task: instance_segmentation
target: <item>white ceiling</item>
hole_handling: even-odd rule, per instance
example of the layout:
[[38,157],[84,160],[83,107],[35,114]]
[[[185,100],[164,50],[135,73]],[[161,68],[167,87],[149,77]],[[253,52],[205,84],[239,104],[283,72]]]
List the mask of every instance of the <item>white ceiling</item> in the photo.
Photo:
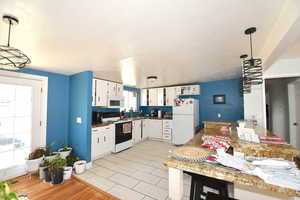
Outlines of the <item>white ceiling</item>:
[[[132,58],[135,68],[135,76],[139,87],[147,87],[146,76],[151,75],[158,75],[158,82],[154,85],[167,85],[191,82],[199,82],[232,78],[240,75],[239,58],[240,54],[249,52],[248,39],[243,33],[244,29],[255,25],[258,29],[255,39],[255,53],[258,54],[272,26],[276,21],[284,0],[166,0],[91,0],[87,1],[79,0],[49,0],[45,1],[37,0],[1,0],[0,14],[13,14],[19,18],[21,24],[13,29],[11,45],[20,49],[30,56],[32,60],[31,68],[66,74],[71,74],[86,70],[93,70],[97,77],[119,81],[121,80],[120,61],[127,58]],[[0,44],[6,43],[7,28],[4,23],[0,23]]]

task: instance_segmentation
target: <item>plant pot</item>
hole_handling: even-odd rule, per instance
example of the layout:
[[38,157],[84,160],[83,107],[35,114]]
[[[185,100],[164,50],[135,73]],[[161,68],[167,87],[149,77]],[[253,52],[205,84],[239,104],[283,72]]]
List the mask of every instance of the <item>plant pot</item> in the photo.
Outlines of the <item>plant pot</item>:
[[84,160],[78,160],[80,161],[76,161],[74,164],[74,166],[76,174],[80,174],[84,172],[86,168],[86,161]]
[[62,152],[63,148],[59,149],[59,153],[62,158],[66,159],[67,156],[71,153],[72,149],[72,148],[69,147],[68,149],[67,147],[68,151],[63,151]]
[[51,182],[51,174],[49,170],[49,168],[45,168],[44,171],[44,176],[45,174],[44,181],[47,182]]
[[44,159],[49,161],[50,162],[60,154],[57,152],[53,152],[53,155],[49,156],[45,156]]
[[39,167],[39,178],[41,179],[45,179],[45,174],[44,169],[47,168],[46,166],[44,167]]
[[51,182],[53,185],[57,185],[62,183],[64,179],[64,169],[62,168],[58,168],[56,169],[51,171]]
[[71,177],[73,168],[71,167],[64,167],[64,175],[63,176],[64,180],[70,179]]
[[37,171],[39,169],[39,165],[40,165],[43,159],[43,157],[41,157],[36,159],[30,160],[26,160],[26,168],[28,172]]

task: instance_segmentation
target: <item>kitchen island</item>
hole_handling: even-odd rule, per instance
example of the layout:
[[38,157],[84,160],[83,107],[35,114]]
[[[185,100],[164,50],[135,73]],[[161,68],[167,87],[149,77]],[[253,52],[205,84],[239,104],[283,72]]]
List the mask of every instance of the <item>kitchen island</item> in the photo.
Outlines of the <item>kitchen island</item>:
[[[294,190],[281,187],[265,183],[265,181],[256,176],[246,174],[239,171],[210,164],[206,162],[201,162],[195,163],[180,161],[173,158],[167,158],[164,163],[169,169],[169,198],[173,200],[178,200],[182,199],[183,193],[183,171],[201,175],[241,185],[261,190],[274,192],[291,197],[300,197],[300,193]],[[267,144],[247,142],[239,139],[235,131],[226,134],[216,129],[203,129],[200,133],[196,134],[194,138],[188,142],[185,146],[201,147],[203,135],[222,136],[228,136],[231,140],[231,145],[234,151],[240,152],[245,154],[245,156],[280,158],[292,161],[294,157],[299,154],[298,150],[289,145],[281,144]],[[265,135],[273,135],[272,132],[260,129],[259,133],[261,136]]]

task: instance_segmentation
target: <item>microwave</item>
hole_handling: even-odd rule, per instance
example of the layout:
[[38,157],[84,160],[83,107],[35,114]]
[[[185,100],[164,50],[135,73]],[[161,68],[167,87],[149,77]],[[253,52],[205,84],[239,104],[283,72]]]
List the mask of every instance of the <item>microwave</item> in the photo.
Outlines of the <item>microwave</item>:
[[110,97],[108,100],[108,107],[111,108],[120,108],[124,107],[124,98],[116,97]]

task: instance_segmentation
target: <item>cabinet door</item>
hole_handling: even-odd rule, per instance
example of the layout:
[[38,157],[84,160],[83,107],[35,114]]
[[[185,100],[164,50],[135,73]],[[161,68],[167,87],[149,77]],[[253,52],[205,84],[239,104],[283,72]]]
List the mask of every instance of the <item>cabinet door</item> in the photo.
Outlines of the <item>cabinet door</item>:
[[141,92],[141,106],[148,106],[148,102],[147,104],[148,100],[147,93],[147,89],[142,89]]
[[114,147],[114,138],[115,130],[114,125],[108,125],[110,126],[106,126],[103,134],[104,150],[105,153],[109,153],[113,151]]
[[174,101],[177,96],[176,95],[176,87],[170,87],[166,88],[166,105],[169,106],[173,106],[175,105]]
[[93,79],[92,88],[92,106],[95,106],[96,104],[96,79]]
[[157,106],[157,88],[151,88],[153,89],[149,89],[149,106]]
[[96,94],[97,99],[96,100],[96,105],[99,106],[108,106],[108,82],[103,80],[97,80],[97,84],[96,85],[97,89]]
[[149,125],[149,119],[146,119],[142,120],[142,138],[143,140],[149,137],[150,128]]
[[117,95],[117,83],[112,82],[108,82],[108,93],[109,97],[116,97]]
[[123,98],[123,85],[121,84],[116,84],[116,93],[117,97]]
[[157,91],[157,105],[160,106],[164,106],[164,88],[158,88]]
[[148,126],[150,131],[149,133],[149,137],[157,139],[162,139],[162,120],[149,120],[149,124]]
[[98,142],[99,134],[93,133],[92,136],[92,143],[91,148],[92,160],[94,160],[98,155],[98,151],[97,153],[98,149]]
[[133,128],[133,139],[134,143],[139,143],[137,142],[141,141],[142,137],[142,132],[141,128],[142,130],[141,124],[142,124],[141,120],[136,120],[132,122]]

